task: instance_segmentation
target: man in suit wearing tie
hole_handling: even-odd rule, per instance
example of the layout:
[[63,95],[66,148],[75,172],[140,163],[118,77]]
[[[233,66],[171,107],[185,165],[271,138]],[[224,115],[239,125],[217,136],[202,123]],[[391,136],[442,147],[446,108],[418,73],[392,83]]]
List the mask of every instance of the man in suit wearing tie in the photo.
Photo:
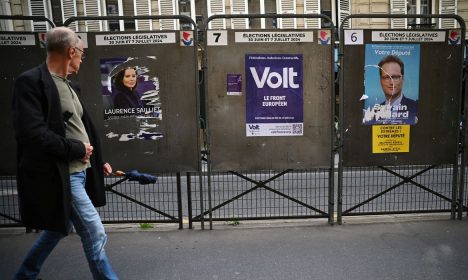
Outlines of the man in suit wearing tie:
[[385,96],[385,101],[380,104],[380,108],[386,110],[388,114],[382,114],[380,120],[376,119],[376,123],[385,124],[406,124],[413,125],[417,123],[418,102],[409,98],[405,97],[402,91],[404,82],[404,63],[399,57],[392,55],[388,55],[381,60],[378,65],[379,67],[380,83]]

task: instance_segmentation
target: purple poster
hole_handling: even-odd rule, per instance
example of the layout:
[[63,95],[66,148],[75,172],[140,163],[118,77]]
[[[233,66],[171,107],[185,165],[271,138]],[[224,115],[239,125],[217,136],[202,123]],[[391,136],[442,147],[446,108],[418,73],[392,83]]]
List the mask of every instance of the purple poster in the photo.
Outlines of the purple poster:
[[242,75],[238,74],[227,74],[227,95],[242,95]]
[[103,58],[100,60],[101,64],[101,90],[103,98],[104,110],[104,120],[122,118],[135,116],[162,120],[162,115],[161,104],[159,94],[159,79],[152,68],[152,64],[154,64],[155,57],[139,57],[135,58],[127,57],[118,57],[116,58]]
[[302,54],[246,54],[245,58],[246,86],[246,136],[299,136],[303,135],[303,58]]
[[[156,64],[156,57],[150,56],[144,57],[124,57],[100,58],[101,80],[101,92],[103,100],[105,126],[108,130],[105,134],[107,138],[115,138],[119,141],[144,140],[156,140],[165,137],[160,129],[163,118],[162,102],[160,96],[160,87],[158,71]],[[121,119],[135,120],[134,127],[120,126],[118,121]]]

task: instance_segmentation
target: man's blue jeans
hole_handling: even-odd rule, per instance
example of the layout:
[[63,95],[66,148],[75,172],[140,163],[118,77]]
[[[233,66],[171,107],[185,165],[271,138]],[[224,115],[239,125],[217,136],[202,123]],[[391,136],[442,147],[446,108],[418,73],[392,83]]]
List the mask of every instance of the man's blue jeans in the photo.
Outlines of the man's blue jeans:
[[[94,279],[118,279],[112,268],[104,250],[107,237],[99,215],[88,196],[85,190],[86,173],[85,171],[70,174],[72,201],[72,209],[71,222],[69,226],[70,233],[72,229],[72,223],[81,239],[84,251],[92,274]],[[14,279],[36,279],[45,260],[59,242],[65,235],[61,233],[46,230],[42,232],[23,262]]]

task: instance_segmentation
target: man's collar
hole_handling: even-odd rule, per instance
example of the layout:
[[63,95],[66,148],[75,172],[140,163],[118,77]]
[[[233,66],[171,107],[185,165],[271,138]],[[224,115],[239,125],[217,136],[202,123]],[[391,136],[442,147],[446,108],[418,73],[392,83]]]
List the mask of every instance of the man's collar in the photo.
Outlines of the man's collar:
[[386,99],[385,104],[385,105],[389,105],[393,106],[400,105],[401,101],[403,97],[403,93],[401,93],[399,97],[395,99],[391,99],[391,103],[389,99]]

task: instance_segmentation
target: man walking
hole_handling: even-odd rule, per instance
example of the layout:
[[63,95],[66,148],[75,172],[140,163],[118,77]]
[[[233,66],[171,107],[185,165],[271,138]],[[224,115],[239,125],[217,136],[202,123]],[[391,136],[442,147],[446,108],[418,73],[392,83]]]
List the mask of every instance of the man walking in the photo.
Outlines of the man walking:
[[78,73],[81,63],[85,56],[83,43],[77,34],[65,27],[50,29],[46,36],[47,57],[46,62],[21,74],[17,79],[14,87],[13,108],[14,127],[16,131],[18,168],[17,181],[22,221],[26,227],[43,230],[15,275],[15,279],[36,279],[45,260],[60,240],[71,232],[73,226],[81,238],[85,254],[94,279],[117,279],[104,250],[107,237],[96,207],[105,205],[104,181],[103,174],[109,175],[112,171],[111,166],[102,162],[99,143],[94,126],[74,89],[67,79],[68,75]]

